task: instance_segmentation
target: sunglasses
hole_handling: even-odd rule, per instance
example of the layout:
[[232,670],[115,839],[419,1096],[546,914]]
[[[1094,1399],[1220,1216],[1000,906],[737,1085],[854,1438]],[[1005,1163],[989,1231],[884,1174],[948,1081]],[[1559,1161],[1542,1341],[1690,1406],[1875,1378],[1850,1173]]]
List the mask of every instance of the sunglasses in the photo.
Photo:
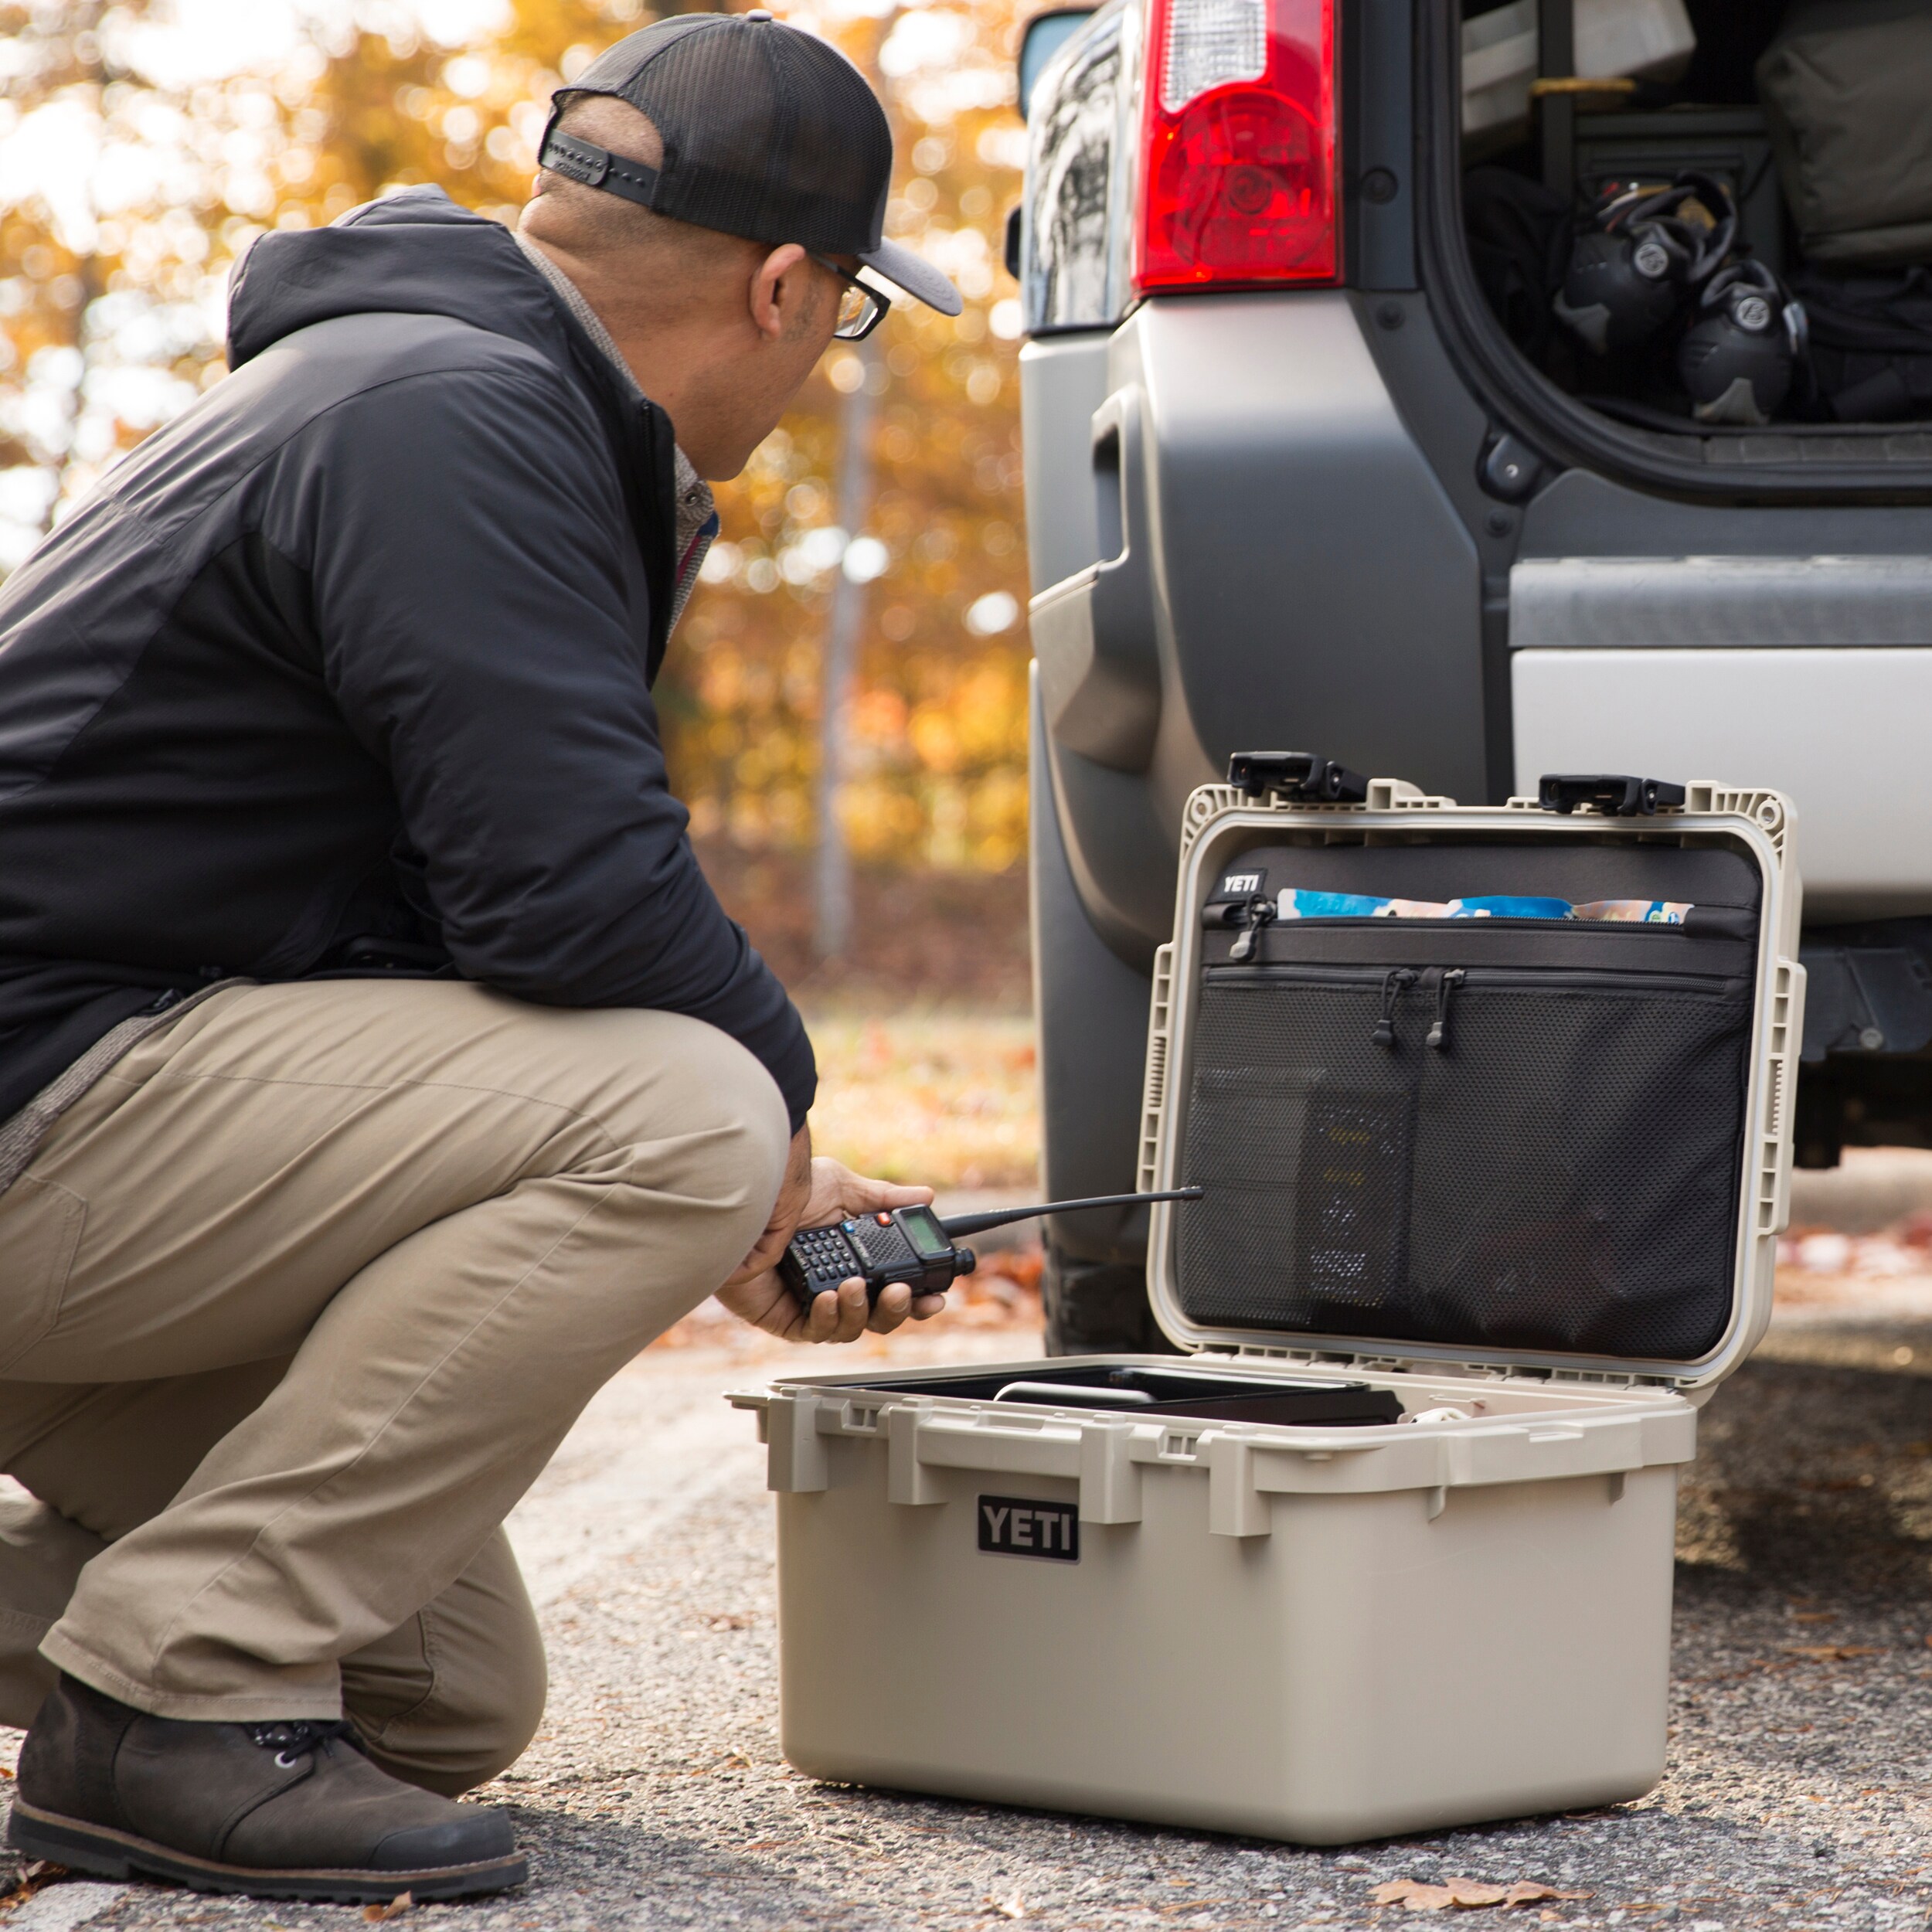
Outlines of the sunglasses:
[[842,288],[833,339],[855,342],[865,339],[880,323],[890,307],[889,298],[859,281],[826,257],[811,253],[808,258],[838,277],[845,286]]

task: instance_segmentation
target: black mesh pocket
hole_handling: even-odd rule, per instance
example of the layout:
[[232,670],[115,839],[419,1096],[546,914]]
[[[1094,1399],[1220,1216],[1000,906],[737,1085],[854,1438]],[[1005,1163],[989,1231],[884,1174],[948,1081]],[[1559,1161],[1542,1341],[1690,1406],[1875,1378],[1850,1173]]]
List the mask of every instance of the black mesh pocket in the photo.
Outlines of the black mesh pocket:
[[1290,992],[1269,975],[1213,975],[1204,988],[1196,1031],[1185,1154],[1187,1180],[1207,1189],[1207,1199],[1182,1216],[1179,1270],[1182,1301],[1192,1318],[1207,1325],[1376,1332],[1403,1308],[1416,1096],[1412,1070],[1372,1038],[1383,1002],[1384,975],[1298,975]]
[[1410,1279],[1423,1334],[1441,1338],[1473,1333],[1497,1346],[1669,1359],[1695,1359],[1720,1338],[1732,1298],[1750,1007],[1747,992],[1649,979],[1471,974],[1454,992],[1444,1049],[1422,1055]]
[[1176,1258],[1178,1298],[1199,1324],[1656,1359],[1694,1359],[1720,1338],[1731,1298],[1751,1004],[1746,982],[1656,975],[1430,970],[1396,973],[1263,968],[1211,971],[1203,986],[1195,1037],[1183,1169],[1208,1196],[1182,1214]]

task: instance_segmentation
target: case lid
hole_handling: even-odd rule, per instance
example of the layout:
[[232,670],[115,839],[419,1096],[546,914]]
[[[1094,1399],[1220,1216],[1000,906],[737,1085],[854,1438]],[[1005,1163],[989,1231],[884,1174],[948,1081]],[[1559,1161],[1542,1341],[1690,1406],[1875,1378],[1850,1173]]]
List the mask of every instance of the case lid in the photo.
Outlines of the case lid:
[[[1138,1186],[1206,1186],[1204,1200],[1151,1210],[1148,1291],[1160,1327],[1182,1349],[1460,1367],[1478,1372],[1709,1389],[1748,1354],[1769,1321],[1776,1244],[1787,1213],[1793,1088],[1802,1032],[1799,882],[1790,860],[1796,814],[1780,794],[1702,781],[1640,801],[1632,818],[1584,789],[1468,809],[1397,781],[1372,780],[1359,803],[1216,784],[1197,790],[1185,811],[1174,940],[1156,956]],[[1374,916],[1332,893],[1406,902]],[[1496,896],[1570,902],[1570,917]],[[1620,902],[1633,893],[1661,903],[1645,921]]]

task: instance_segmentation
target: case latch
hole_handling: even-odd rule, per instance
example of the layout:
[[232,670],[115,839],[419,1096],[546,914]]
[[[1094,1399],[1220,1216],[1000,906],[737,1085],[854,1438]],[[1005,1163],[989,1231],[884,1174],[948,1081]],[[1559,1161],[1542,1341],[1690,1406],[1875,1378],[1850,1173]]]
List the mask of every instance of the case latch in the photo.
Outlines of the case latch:
[[1257,798],[1279,793],[1324,803],[1360,803],[1366,800],[1369,781],[1334,761],[1304,752],[1254,750],[1232,753],[1228,765],[1228,783],[1249,797]]
[[1588,807],[1600,815],[1613,817],[1652,815],[1661,808],[1681,808],[1687,799],[1685,786],[1628,775],[1545,774],[1539,779],[1539,803],[1542,809],[1568,815],[1580,807]]

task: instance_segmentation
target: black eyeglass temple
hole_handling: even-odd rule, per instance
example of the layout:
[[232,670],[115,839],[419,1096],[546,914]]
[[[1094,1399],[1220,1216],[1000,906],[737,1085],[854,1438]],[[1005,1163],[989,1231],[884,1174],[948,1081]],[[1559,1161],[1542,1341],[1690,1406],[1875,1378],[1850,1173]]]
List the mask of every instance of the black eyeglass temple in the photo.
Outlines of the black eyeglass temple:
[[827,257],[807,250],[809,259],[838,277],[842,281],[865,295],[872,305],[863,325],[851,334],[835,335],[835,340],[862,341],[877,327],[889,309],[891,299]]

